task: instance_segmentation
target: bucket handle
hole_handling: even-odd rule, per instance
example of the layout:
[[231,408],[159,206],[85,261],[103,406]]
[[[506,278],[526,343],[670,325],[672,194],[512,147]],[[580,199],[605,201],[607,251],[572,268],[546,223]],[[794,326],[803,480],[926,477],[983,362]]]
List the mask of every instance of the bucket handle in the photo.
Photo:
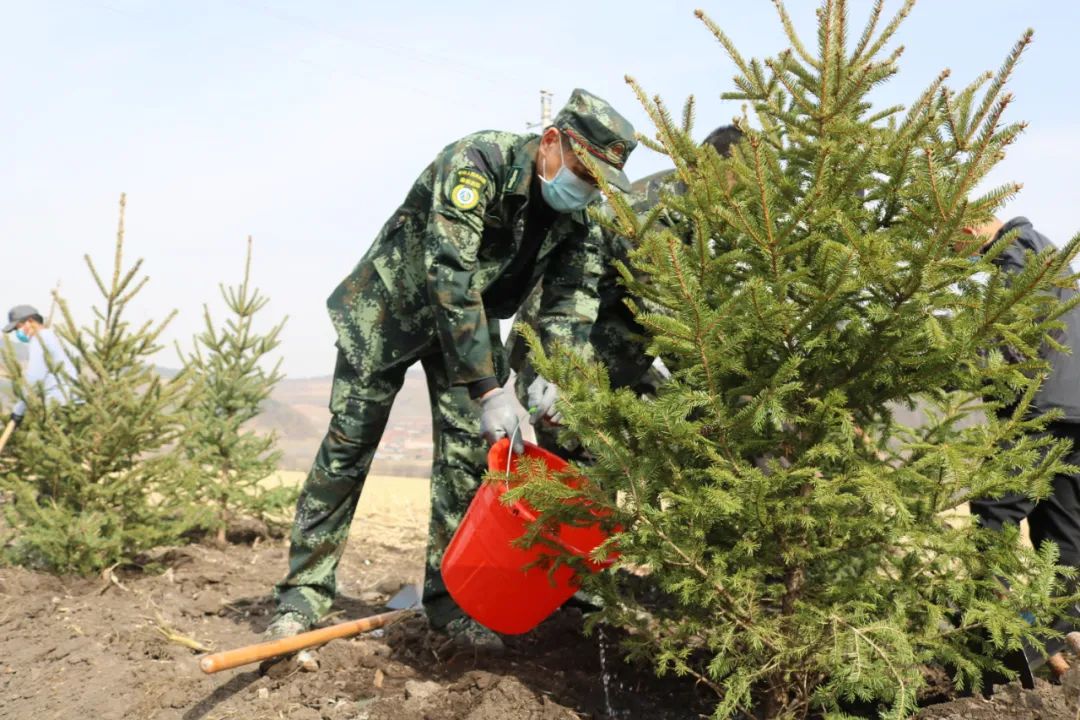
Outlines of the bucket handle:
[[504,483],[506,485],[506,489],[509,490],[509,480],[511,469],[513,453],[514,439],[520,434],[521,418],[520,415],[517,419],[517,423],[509,439],[509,443]]

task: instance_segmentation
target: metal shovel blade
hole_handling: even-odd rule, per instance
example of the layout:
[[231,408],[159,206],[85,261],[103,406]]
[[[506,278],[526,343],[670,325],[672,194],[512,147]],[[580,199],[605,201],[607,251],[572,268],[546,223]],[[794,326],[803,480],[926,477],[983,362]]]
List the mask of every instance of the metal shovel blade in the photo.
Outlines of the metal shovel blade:
[[419,585],[410,583],[402,586],[400,590],[386,603],[386,607],[392,610],[417,609],[421,608],[421,591]]

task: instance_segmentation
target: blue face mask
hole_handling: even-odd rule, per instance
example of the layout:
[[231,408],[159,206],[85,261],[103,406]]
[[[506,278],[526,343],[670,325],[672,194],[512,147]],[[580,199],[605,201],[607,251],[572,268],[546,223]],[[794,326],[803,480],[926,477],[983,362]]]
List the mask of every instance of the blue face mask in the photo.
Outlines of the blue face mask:
[[30,337],[21,329],[15,329],[15,335],[18,340],[23,343],[27,343],[30,341]]
[[584,208],[597,197],[598,189],[572,172],[566,165],[560,139],[560,159],[562,165],[554,177],[550,180],[544,178],[545,171],[540,174],[542,196],[546,203],[554,210],[561,213],[568,213],[580,210]]

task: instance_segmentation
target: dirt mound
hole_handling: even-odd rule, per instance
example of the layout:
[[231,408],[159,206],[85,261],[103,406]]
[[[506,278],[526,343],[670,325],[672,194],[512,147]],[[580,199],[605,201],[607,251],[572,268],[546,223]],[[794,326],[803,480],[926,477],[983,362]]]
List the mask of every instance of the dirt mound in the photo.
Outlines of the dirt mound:
[[1035,690],[1025,690],[1015,684],[998,687],[991,698],[976,697],[964,698],[929,707],[919,713],[920,720],[1001,720],[1005,718],[1012,720],[1074,720],[1080,716],[1080,673],[1074,669],[1066,677],[1062,685],[1054,685],[1040,679],[1036,680]]
[[[254,546],[192,546],[157,554],[144,569],[120,568],[93,579],[60,578],[16,568],[0,568],[0,718],[62,718],[186,720],[413,720],[548,720],[578,718],[640,718],[678,720],[707,716],[709,697],[684,678],[657,679],[648,669],[628,664],[619,657],[613,632],[584,637],[582,612],[572,608],[561,610],[530,634],[505,638],[506,650],[499,654],[478,653],[455,645],[416,616],[362,637],[332,642],[318,651],[318,672],[303,672],[293,663],[279,663],[263,672],[252,666],[208,676],[198,670],[199,648],[225,649],[257,642],[273,607],[268,593],[286,566],[285,544],[256,542]],[[401,583],[419,579],[425,537],[412,521],[397,528],[375,522],[373,515],[354,539],[340,572],[342,596],[330,621],[376,614]],[[1069,678],[1063,687],[1041,684],[1035,692],[1005,687],[990,700],[969,698],[927,708],[920,717],[936,720],[967,718],[1076,718],[1080,679]]]
[[[490,655],[462,649],[429,628],[421,617],[411,617],[388,629],[354,639],[333,642],[318,651],[319,671],[302,672],[292,663],[278,663],[263,674],[254,666],[207,676],[198,671],[199,648],[223,649],[257,642],[273,607],[268,592],[286,566],[284,543],[249,546],[193,546],[160,553],[145,569],[119,568],[99,579],[59,578],[18,568],[0,568],[0,717],[89,718],[100,720],[135,718],[177,719],[282,718],[337,720],[432,718],[491,720],[604,717],[690,718],[707,709],[691,683],[681,680],[657,681],[648,670],[616,661],[614,648],[606,646],[608,682],[603,681],[599,636],[583,637],[581,612],[565,608],[531,634],[506,638],[506,651]],[[419,576],[422,534],[415,531],[392,533],[371,523],[367,531],[378,534],[347,554],[341,572],[343,594],[330,621],[376,613],[402,582]]]

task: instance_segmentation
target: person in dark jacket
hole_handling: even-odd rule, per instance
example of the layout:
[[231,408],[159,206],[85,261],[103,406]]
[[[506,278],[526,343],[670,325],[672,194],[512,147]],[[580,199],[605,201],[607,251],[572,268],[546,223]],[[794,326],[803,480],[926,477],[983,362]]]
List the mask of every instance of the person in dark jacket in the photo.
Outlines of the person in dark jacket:
[[[1037,547],[1048,541],[1054,542],[1059,550],[1059,564],[1080,568],[1080,474],[1058,474],[1053,478],[1051,495],[1037,501],[1022,493],[1008,494],[997,498],[972,501],[971,510],[985,527],[999,530],[1007,523],[1018,524],[1024,519],[1028,519],[1031,541]],[[1046,346],[1042,351],[1051,368],[1031,404],[1031,412],[1039,416],[1058,409],[1063,415],[1047,425],[1046,432],[1058,438],[1069,440],[1074,447],[1063,460],[1070,465],[1080,465],[1080,307],[1075,307],[1059,318],[1064,326],[1057,340],[1074,352],[1066,353]],[[972,232],[990,238],[982,248],[984,252],[1016,230],[1016,237],[994,261],[995,265],[1013,275],[1023,271],[1028,258],[1054,246],[1048,238],[1037,231],[1026,217],[1017,217],[1004,224],[997,220]],[[1058,639],[1050,639],[1044,647],[1054,673],[1061,674],[1069,668],[1059,653],[1064,643]],[[1066,286],[1054,289],[1059,301],[1065,303],[1077,294],[1076,287]],[[1075,628],[1076,623],[1061,619],[1054,627],[1064,633]]]

